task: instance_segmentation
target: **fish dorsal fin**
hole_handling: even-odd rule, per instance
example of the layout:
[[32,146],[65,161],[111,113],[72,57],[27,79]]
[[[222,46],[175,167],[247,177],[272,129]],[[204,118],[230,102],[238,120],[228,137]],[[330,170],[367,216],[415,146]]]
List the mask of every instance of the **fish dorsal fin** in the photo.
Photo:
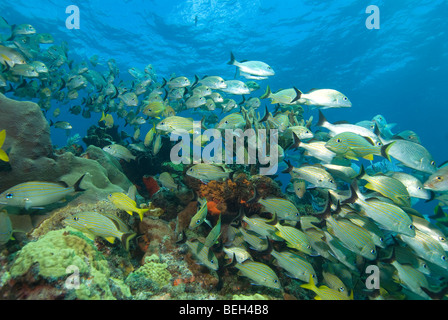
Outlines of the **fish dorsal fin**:
[[367,141],[373,146],[375,146],[375,144],[372,138],[365,136],[362,137]]
[[334,125],[343,124],[350,124],[350,122],[343,120],[339,120],[341,121],[337,121],[333,123]]
[[69,186],[66,182],[62,181],[59,181],[56,183],[65,188],[69,188]]

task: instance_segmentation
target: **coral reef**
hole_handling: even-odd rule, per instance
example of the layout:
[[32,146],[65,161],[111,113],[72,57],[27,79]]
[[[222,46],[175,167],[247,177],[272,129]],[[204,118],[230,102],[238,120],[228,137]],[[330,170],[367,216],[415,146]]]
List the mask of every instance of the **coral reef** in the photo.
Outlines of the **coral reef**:
[[[20,250],[10,268],[10,278],[8,282],[8,290],[0,290],[5,299],[27,299],[34,297],[31,293],[35,290],[40,295],[40,299],[52,299],[56,298],[73,299],[112,299],[130,297],[130,291],[122,280],[112,277],[108,262],[105,258],[95,247],[92,241],[86,238],[82,234],[64,229],[51,231],[37,240],[26,245]],[[48,287],[45,291],[39,290],[41,286]],[[76,280],[71,283],[71,277]]]
[[[162,263],[158,255],[154,254],[150,256],[146,256],[144,260],[144,264],[139,268],[129,275],[126,281],[131,282],[137,281],[138,283],[145,282],[145,280],[149,280],[152,284],[159,288],[169,284],[172,277],[170,273],[167,269],[168,266],[167,263]],[[143,281],[141,277],[145,278]],[[131,279],[135,277],[135,280]]]
[[3,148],[8,151],[10,159],[10,170],[0,170],[0,179],[3,183],[0,187],[0,192],[25,181],[63,181],[72,186],[82,174],[87,173],[86,178],[83,182],[83,188],[93,191],[85,193],[90,196],[95,195],[95,199],[113,191],[120,191],[127,190],[132,185],[128,178],[123,174],[119,164],[112,159],[100,149],[93,146],[89,147],[83,157],[77,157],[68,151],[59,155],[55,154],[51,143],[49,126],[39,106],[35,103],[14,101],[0,94],[0,111],[3,115],[0,119],[0,128],[7,130],[7,137]]

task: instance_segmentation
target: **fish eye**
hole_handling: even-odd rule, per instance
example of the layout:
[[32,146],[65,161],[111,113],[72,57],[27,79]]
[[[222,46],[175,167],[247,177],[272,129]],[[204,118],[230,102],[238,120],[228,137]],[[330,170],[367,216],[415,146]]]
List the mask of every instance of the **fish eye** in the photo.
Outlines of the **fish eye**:
[[278,283],[278,280],[276,279],[274,279],[274,283]]
[[437,175],[436,180],[441,181],[443,180],[443,177],[442,176],[438,176]]
[[412,231],[413,230],[415,229],[414,225],[411,224],[409,227]]
[[7,194],[6,195],[6,199],[12,199],[13,198],[13,194],[9,193]]
[[311,249],[311,246],[309,245],[306,246],[307,249]]
[[419,190],[421,190],[423,189],[419,186],[417,186],[418,191]]
[[444,254],[442,257],[441,255],[441,259],[444,261],[446,261],[446,257]]
[[223,122],[226,124],[228,124],[228,121]]
[[445,242],[447,240],[443,237],[439,237],[439,241]]
[[374,250],[373,248],[370,252],[372,253],[370,254],[375,254],[376,252],[375,248]]
[[349,99],[347,97],[343,97],[343,100],[346,101]]
[[343,287],[339,287],[338,290],[340,292],[344,292],[345,290],[345,288]]
[[384,240],[381,236],[379,239],[380,242],[384,242]]
[[335,182],[331,179],[328,181],[333,184]]
[[210,262],[212,264],[214,264],[214,259],[211,259]]
[[430,162],[430,164],[431,166],[435,166],[435,161],[434,160]]
[[336,142],[340,143],[342,141],[340,140],[342,139],[338,138],[337,137]]
[[198,226],[200,224],[200,220],[197,220],[196,223]]

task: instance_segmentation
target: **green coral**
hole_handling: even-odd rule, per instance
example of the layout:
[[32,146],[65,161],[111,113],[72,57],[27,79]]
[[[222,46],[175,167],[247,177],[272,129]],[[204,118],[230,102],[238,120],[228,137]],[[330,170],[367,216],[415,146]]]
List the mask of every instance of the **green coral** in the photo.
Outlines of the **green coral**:
[[145,258],[145,263],[138,269],[133,273],[138,276],[143,276],[148,279],[155,283],[160,288],[170,283],[171,275],[167,269],[168,265],[160,262],[160,258],[155,254]]
[[67,227],[66,229],[51,231],[37,240],[29,243],[22,248],[10,269],[10,273],[12,277],[18,277],[23,275],[28,272],[33,265],[38,264],[37,271],[38,275],[51,281],[67,278],[73,274],[74,270],[72,266],[76,267],[80,279],[78,288],[74,289],[77,299],[115,299],[111,289],[111,283],[114,288],[118,287],[120,291],[120,296],[130,297],[130,292],[128,287],[124,284],[122,280],[111,278],[108,262],[100,252],[95,249],[93,241],[76,232],[70,232]]

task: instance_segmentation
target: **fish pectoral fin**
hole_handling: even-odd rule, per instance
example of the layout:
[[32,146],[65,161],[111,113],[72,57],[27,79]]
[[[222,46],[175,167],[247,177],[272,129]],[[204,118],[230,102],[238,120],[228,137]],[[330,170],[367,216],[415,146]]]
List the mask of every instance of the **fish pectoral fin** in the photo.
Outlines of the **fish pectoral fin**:
[[105,239],[112,244],[115,242],[115,237],[106,237]]
[[357,161],[360,160],[356,157],[349,154],[345,154],[344,157],[350,160],[354,160]]
[[375,190],[373,185],[369,182],[370,183],[367,183],[364,187],[370,190]]
[[7,56],[3,54],[1,54],[1,57],[5,60],[11,62],[12,60]]
[[373,154],[370,154],[362,157],[367,160],[371,160],[371,162],[374,158]]

